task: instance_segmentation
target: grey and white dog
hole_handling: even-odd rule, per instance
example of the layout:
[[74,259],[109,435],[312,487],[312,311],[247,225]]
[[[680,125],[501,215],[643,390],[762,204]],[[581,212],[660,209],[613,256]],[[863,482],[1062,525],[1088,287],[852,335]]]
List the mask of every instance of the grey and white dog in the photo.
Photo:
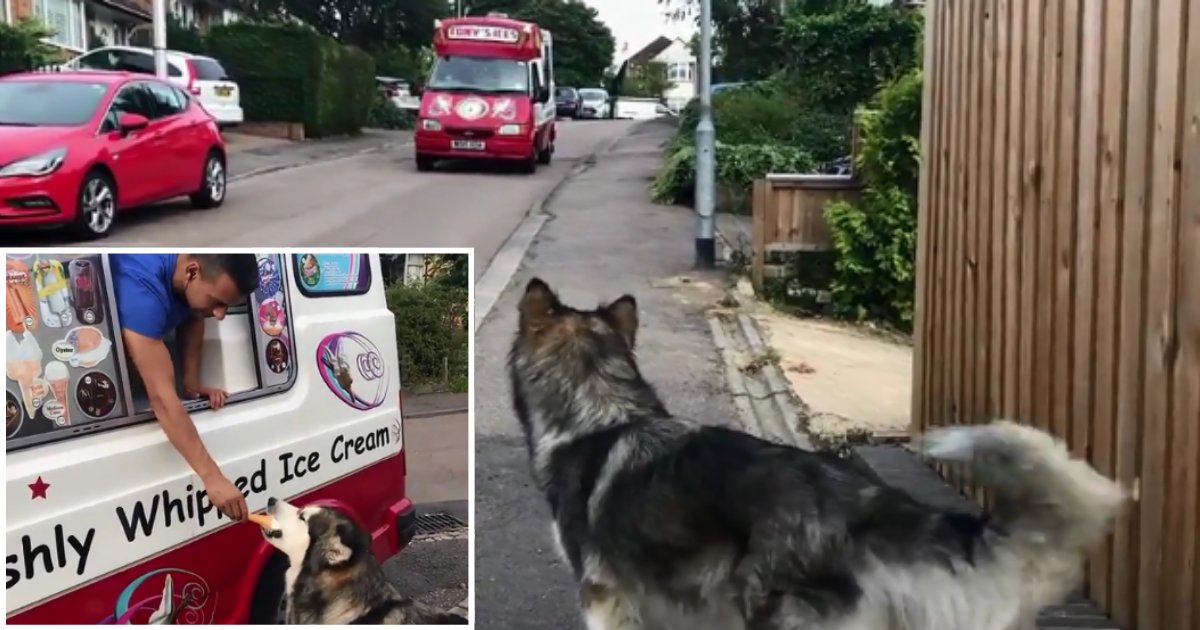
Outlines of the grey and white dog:
[[940,430],[926,435],[920,445],[929,457],[966,463],[978,480],[991,488],[998,507],[988,516],[949,512],[918,502],[901,491],[877,483],[841,459],[769,442],[735,430],[703,426],[672,416],[640,372],[634,353],[638,316],[635,298],[627,295],[589,312],[569,307],[541,280],[533,279],[520,300],[518,332],[508,357],[513,403],[527,439],[533,476],[550,503],[556,542],[578,581],[582,612],[590,630],[626,630],[658,628],[777,630],[1009,630],[1031,627],[1037,610],[1064,597],[1080,583],[1083,552],[1104,535],[1127,496],[1120,486],[1071,456],[1062,443],[1042,431],[1008,422]]

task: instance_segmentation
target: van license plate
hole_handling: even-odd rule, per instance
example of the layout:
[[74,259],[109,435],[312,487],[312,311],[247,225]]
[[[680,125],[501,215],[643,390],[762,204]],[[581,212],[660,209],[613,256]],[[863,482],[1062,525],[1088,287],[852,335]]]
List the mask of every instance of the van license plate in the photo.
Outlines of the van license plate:
[[478,150],[480,151],[485,149],[485,142],[480,140],[452,140],[452,149],[474,150]]
[[215,90],[216,95],[220,97],[229,97],[232,92],[232,88],[223,86],[217,86]]

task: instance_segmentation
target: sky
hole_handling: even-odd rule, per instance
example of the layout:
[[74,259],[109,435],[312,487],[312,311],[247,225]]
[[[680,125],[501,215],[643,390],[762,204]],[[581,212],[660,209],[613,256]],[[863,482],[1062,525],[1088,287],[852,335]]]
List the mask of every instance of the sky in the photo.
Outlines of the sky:
[[[680,36],[686,39],[695,31],[694,21],[690,19],[682,22],[671,22],[663,15],[668,6],[653,0],[583,0],[598,11],[600,20],[606,23],[613,32],[617,42],[614,60],[616,65],[659,36]],[[628,48],[622,52],[622,47],[627,44]]]

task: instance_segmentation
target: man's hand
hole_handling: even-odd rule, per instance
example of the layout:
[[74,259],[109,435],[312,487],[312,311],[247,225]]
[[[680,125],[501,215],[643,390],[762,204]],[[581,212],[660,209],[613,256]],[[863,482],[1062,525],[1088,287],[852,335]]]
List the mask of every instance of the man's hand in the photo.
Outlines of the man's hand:
[[221,512],[235,521],[240,521],[245,519],[249,512],[244,495],[223,474],[218,472],[210,478],[203,480],[209,499]]
[[222,408],[228,396],[228,392],[222,389],[209,387],[200,385],[185,386],[186,393],[190,396],[208,398],[211,408],[215,410]]

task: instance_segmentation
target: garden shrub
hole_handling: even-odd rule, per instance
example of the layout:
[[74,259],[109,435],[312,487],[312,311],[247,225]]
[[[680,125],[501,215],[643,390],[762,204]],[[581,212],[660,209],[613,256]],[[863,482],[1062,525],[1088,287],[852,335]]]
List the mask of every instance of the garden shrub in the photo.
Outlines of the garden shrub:
[[49,65],[58,61],[57,49],[43,41],[54,33],[39,21],[27,19],[14,24],[0,22],[0,75],[16,72],[21,72]]
[[[772,172],[807,172],[815,166],[813,159],[805,152],[794,147],[762,144],[744,144],[736,145],[717,142],[715,148],[715,182],[735,191],[749,190],[754,181]],[[670,156],[652,184],[652,196],[656,202],[690,204],[694,197],[696,157],[695,146],[683,146]]]
[[[447,388],[457,392],[466,392],[468,387],[468,333],[464,324],[467,313],[467,290],[459,287],[449,287],[439,283],[431,283],[423,285],[392,285],[386,291],[387,306],[394,316],[403,385],[406,391]],[[448,363],[449,375],[445,371]]]
[[872,109],[861,112],[862,150],[859,160],[859,173],[866,183],[861,205],[842,202],[829,203],[825,211],[838,254],[831,289],[835,313],[848,318],[880,320],[906,330],[911,330],[915,287],[915,261],[922,77],[919,70],[914,70],[882,89],[872,104]]
[[415,117],[411,110],[405,110],[397,107],[393,101],[384,94],[376,93],[373,97],[367,119],[366,126],[371,128],[401,130],[409,130],[414,127]]

